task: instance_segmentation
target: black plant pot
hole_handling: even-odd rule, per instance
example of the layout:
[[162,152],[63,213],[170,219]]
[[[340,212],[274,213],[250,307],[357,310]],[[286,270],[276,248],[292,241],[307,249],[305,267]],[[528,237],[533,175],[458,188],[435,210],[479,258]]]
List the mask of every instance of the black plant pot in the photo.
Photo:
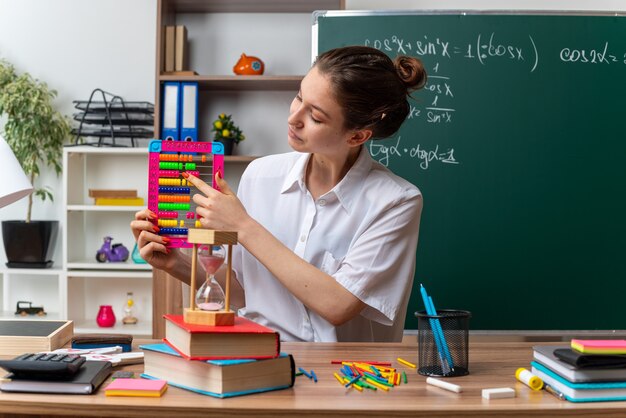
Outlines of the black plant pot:
[[224,155],[233,155],[234,145],[235,145],[233,140],[231,139],[219,139],[221,140],[216,140],[213,142],[218,142],[223,144],[224,148]]
[[33,221],[29,222],[21,221],[2,221],[2,233],[5,250],[8,262],[6,263],[7,267],[14,268],[48,268],[52,266],[53,262],[51,259],[54,252],[58,230],[59,221]]

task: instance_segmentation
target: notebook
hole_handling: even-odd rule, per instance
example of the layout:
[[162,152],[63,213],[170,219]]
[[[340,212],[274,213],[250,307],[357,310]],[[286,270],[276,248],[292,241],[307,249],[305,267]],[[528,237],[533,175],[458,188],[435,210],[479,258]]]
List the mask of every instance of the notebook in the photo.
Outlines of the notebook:
[[535,361],[555,372],[570,382],[579,383],[579,382],[626,381],[626,367],[620,368],[579,368],[560,359],[555,355],[555,350],[559,350],[568,349],[568,346],[533,346],[533,356]]
[[575,402],[623,401],[626,400],[626,381],[616,382],[574,383],[570,382],[565,379],[541,364],[533,361],[531,362],[532,368],[532,373],[541,378],[544,382],[563,394],[568,401]]
[[[53,393],[64,394],[91,394],[99,387],[108,376],[112,369],[111,363],[107,361],[86,361],[78,372],[69,379],[65,380],[38,380],[14,379],[0,383],[0,390],[7,392]],[[12,373],[5,377],[11,379]]]

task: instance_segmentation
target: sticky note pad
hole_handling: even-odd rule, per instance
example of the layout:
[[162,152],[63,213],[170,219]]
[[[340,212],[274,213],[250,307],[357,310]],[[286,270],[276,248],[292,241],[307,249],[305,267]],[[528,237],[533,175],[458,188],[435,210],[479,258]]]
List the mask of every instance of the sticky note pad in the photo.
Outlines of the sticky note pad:
[[589,354],[610,354],[621,355],[626,354],[626,340],[587,340],[571,339],[571,348],[582,353]]
[[486,399],[493,399],[514,398],[516,395],[515,389],[510,388],[492,388],[488,389],[482,389],[482,397]]
[[111,382],[105,389],[105,396],[128,396],[151,397],[159,397],[167,390],[167,382],[164,380],[155,380],[124,378],[118,378]]

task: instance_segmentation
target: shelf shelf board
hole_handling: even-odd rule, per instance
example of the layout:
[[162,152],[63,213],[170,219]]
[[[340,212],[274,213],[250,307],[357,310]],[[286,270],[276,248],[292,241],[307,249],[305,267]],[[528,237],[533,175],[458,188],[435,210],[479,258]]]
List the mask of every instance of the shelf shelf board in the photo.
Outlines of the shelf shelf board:
[[23,320],[63,320],[58,312],[47,312],[47,315],[41,316],[35,315],[31,315],[25,316],[17,315],[12,311],[0,311],[0,319]]
[[145,209],[145,206],[125,206],[103,205],[68,205],[67,208],[68,211],[73,211],[96,212],[131,212],[133,213]]
[[58,268],[39,269],[29,268],[0,268],[0,274],[5,275],[57,275],[57,276],[61,274],[63,270]]
[[[94,277],[107,277],[106,274],[116,277],[120,276],[120,271],[126,271],[130,274],[133,272],[144,272],[147,277],[152,277],[152,267],[148,264],[136,264],[132,262],[100,263],[95,261],[83,260],[81,261],[72,261],[67,263],[68,276],[79,276],[86,277],[86,275],[91,275]],[[85,270],[83,271],[74,271],[76,270]]]
[[334,10],[343,9],[345,0],[261,0],[254,1],[243,0],[173,0],[170,2],[176,13],[310,13],[316,10]]
[[148,147],[109,147],[105,146],[101,147],[80,145],[82,146],[68,147],[64,148],[64,151],[70,155],[74,153],[79,154],[91,154],[112,155],[129,154],[133,155],[142,154],[148,155]]
[[74,320],[74,334],[83,333],[118,333],[151,338],[152,334],[152,325],[151,321],[141,319],[137,324],[123,324],[120,317],[113,327],[108,327],[104,328],[98,326],[95,320],[77,319]]
[[261,157],[257,156],[254,156],[236,155],[232,155],[228,156],[224,156],[224,161],[227,163],[249,163],[254,160]]
[[239,76],[235,75],[229,76],[209,75],[185,76],[159,75],[159,81],[194,81],[199,83],[200,90],[217,91],[289,91],[298,92],[303,76],[299,75],[289,76],[272,76],[268,75],[254,76]]

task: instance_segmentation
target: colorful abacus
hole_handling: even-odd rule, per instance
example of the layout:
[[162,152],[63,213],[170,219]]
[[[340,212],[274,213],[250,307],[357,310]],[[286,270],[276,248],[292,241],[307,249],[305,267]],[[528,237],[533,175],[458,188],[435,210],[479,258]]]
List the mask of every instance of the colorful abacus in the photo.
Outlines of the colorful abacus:
[[220,172],[222,176],[224,172],[224,151],[222,143],[204,142],[187,142],[154,140],[149,143],[149,167],[148,208],[157,214],[157,224],[160,229],[159,234],[170,238],[170,246],[174,248],[192,246],[187,241],[188,228],[201,228],[200,223],[195,213],[195,205],[191,198],[198,190],[182,177],[181,173],[186,172],[200,178],[217,189],[215,182],[215,173]]

